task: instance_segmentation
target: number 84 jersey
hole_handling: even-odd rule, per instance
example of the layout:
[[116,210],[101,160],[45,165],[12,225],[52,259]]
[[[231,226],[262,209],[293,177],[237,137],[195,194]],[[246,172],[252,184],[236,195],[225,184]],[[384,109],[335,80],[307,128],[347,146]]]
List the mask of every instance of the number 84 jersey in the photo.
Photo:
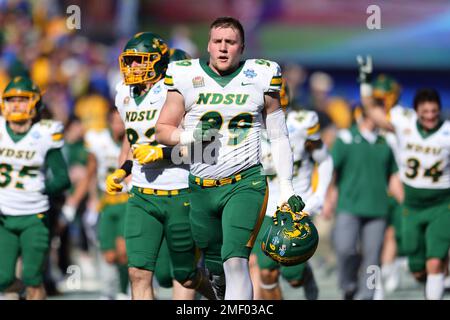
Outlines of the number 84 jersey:
[[63,136],[63,124],[57,121],[47,120],[42,120],[32,125],[29,131],[18,141],[14,142],[9,133],[7,128],[7,124],[4,118],[0,116],[0,214],[17,216],[44,213],[49,209],[49,202],[48,197],[45,193],[45,184],[46,174],[45,161],[47,154],[50,149],[57,149],[62,147],[64,143]]
[[182,94],[184,98],[186,114],[184,124],[186,130],[192,131],[203,122],[210,122],[218,132],[217,138],[202,150],[202,157],[198,157],[196,150],[191,168],[191,173],[196,176],[215,179],[225,178],[256,165],[260,162],[260,144],[262,124],[262,113],[264,106],[264,94],[268,92],[279,92],[281,88],[281,70],[276,62],[260,59],[251,59],[240,63],[239,68],[231,74],[224,76],[219,76],[202,60],[195,59],[174,62],[169,65],[164,83],[169,90],[176,90]]
[[398,155],[399,167],[402,181],[407,185],[414,188],[427,189],[446,189],[450,188],[450,121],[444,121],[434,132],[426,133],[422,132],[418,126],[416,113],[413,110],[399,107],[395,107],[390,112],[390,117],[396,133],[398,148]]

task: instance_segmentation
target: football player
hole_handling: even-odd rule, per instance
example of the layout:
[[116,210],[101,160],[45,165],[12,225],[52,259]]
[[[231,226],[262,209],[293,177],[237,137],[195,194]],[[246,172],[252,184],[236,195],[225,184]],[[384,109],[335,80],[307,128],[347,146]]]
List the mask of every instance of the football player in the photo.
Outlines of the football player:
[[[76,209],[79,204],[89,191],[93,182],[97,181],[97,188],[99,192],[99,204],[98,211],[100,214],[98,228],[98,238],[105,262],[113,266],[117,266],[120,281],[120,293],[124,295],[127,293],[128,281],[127,260],[124,235],[124,216],[128,195],[125,191],[112,195],[106,193],[105,178],[115,170],[121,150],[121,145],[125,133],[125,129],[120,115],[116,109],[111,109],[109,113],[108,128],[97,130],[91,129],[87,131],[84,138],[86,147],[88,151],[88,157],[86,169],[87,173],[85,178],[78,184],[74,194],[62,209],[66,217],[74,217]],[[115,274],[114,269],[109,272],[105,269],[102,276],[105,283],[103,297],[115,298],[114,294],[119,290],[113,287],[107,282],[116,283],[114,278],[108,277],[110,273]]]
[[[396,173],[390,178],[389,195],[389,201],[388,226],[385,233],[382,255],[382,275],[384,282],[384,289],[388,292],[394,291],[400,285],[400,279],[399,268],[402,260],[398,257],[403,255],[401,240],[401,216],[403,199],[404,199],[403,187],[398,173]],[[372,83],[373,88],[372,92],[373,100],[383,106],[387,114],[392,109],[404,108],[399,103],[401,90],[400,85],[392,76],[384,74],[379,74]],[[388,131],[383,132],[387,142],[393,151],[397,161],[397,140],[394,134]],[[377,290],[376,295],[383,291]]]
[[[286,121],[294,157],[294,169],[293,178],[294,190],[306,200],[305,211],[312,215],[320,214],[327,190],[333,171],[332,159],[320,137],[320,128],[316,111],[299,110],[288,112]],[[292,287],[304,286],[305,296],[308,300],[315,300],[318,296],[318,288],[311,268],[307,262],[293,266],[281,266],[263,253],[259,244],[251,251],[257,256],[257,261],[260,271],[260,293],[262,299],[268,300],[283,299],[279,283],[280,274],[287,280]],[[262,162],[269,177],[269,199],[265,218],[257,239],[258,244],[263,241],[264,231],[272,221],[272,217],[277,208],[277,200],[279,196],[278,183],[268,139],[262,139]],[[289,104],[289,97],[283,89],[285,85],[283,80],[283,86],[281,92],[281,105],[285,110]],[[315,191],[312,190],[312,178],[314,167],[317,163],[319,180]]]
[[[190,220],[196,244],[203,252],[206,266],[213,276],[214,283],[223,289],[224,279],[226,283],[225,299],[252,299],[253,295],[248,263],[249,256],[265,214],[268,195],[266,180],[260,162],[260,135],[262,127],[266,123],[280,185],[280,198],[278,204],[288,204],[294,212],[299,212],[305,207],[302,199],[295,194],[292,182],[293,161],[284,114],[280,107],[279,96],[281,85],[281,70],[277,63],[261,59],[241,60],[244,48],[244,30],[239,21],[230,17],[220,17],[211,24],[208,44],[209,62],[197,59],[170,63],[164,82],[169,91],[156,126],[157,141],[170,146],[181,145],[191,147],[194,155],[189,174],[190,198]],[[184,130],[180,127],[184,117]]]
[[49,120],[39,120],[42,105],[40,89],[27,77],[14,77],[4,90],[1,100],[0,138],[0,292],[4,291],[14,282],[17,259],[21,256],[23,265],[22,280],[26,288],[26,299],[45,299],[46,295],[43,283],[44,266],[49,248],[49,239],[48,218],[46,213],[49,209],[49,196],[59,194],[71,186],[66,165],[61,152],[63,144],[63,126],[60,122]]
[[189,212],[188,165],[176,165],[166,161],[149,162],[162,155],[163,150],[155,140],[155,125],[167,94],[163,82],[169,59],[169,49],[164,41],[156,34],[144,32],[137,34],[129,40],[119,58],[120,68],[124,80],[117,85],[115,102],[126,128],[126,136],[123,142],[121,159],[131,159],[129,152],[133,151],[134,160],[126,160],[121,167],[106,178],[107,192],[114,193],[122,190],[122,182],[128,174],[132,174],[132,186],[127,204],[125,223],[125,237],[130,279],[133,299],[154,299],[152,280],[156,262],[163,237],[166,238],[173,269],[173,276],[178,282],[191,289],[195,288],[209,299],[215,298],[208,279],[201,271],[196,269],[195,249],[189,222]]
[[[408,258],[409,267],[415,278],[422,282],[426,282],[425,291],[425,299],[442,299],[444,291],[444,273],[450,245],[450,189],[450,122],[442,119],[441,114],[441,103],[439,94],[433,89],[420,89],[415,93],[413,109],[399,108],[392,108],[387,115],[378,109],[373,107],[372,88],[368,81],[361,81],[361,95],[363,99],[363,103],[370,117],[381,127],[394,133],[397,140],[397,148],[396,155],[401,178],[404,188],[404,204],[402,215],[402,234],[403,248]],[[371,58],[365,61],[359,57],[360,79],[369,79],[372,70]]]

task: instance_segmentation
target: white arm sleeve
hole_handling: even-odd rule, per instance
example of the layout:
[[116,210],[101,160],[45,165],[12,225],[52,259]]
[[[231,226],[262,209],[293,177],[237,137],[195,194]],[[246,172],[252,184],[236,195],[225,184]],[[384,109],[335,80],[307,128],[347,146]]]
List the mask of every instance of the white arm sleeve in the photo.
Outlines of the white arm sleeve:
[[280,196],[279,205],[287,201],[289,197],[295,194],[292,183],[293,169],[293,157],[292,150],[290,145],[284,112],[280,109],[279,109],[267,115],[266,120],[266,125],[268,137],[270,141],[272,158],[279,181],[280,185]]

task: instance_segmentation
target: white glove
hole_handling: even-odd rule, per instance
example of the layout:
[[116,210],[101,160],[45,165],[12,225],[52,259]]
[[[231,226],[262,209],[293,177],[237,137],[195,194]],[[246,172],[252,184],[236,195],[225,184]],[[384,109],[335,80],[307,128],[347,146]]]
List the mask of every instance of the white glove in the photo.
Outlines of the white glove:
[[76,209],[74,206],[66,204],[66,205],[63,206],[62,211],[64,217],[67,222],[70,223],[74,220],[76,213]]
[[320,214],[323,208],[324,199],[314,194],[311,197],[306,200],[305,205],[304,211],[310,214],[311,215],[315,215]]
[[367,56],[365,60],[364,59],[361,55],[357,55],[357,61],[359,68],[359,73],[358,82],[363,83],[370,83],[372,79],[371,78],[373,70],[373,67],[371,55]]

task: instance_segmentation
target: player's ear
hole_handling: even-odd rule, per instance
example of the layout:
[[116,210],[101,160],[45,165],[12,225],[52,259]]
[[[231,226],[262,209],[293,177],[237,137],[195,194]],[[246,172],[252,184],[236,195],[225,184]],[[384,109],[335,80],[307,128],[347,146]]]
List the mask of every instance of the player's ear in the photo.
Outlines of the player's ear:
[[245,44],[242,44],[241,47],[241,52],[239,53],[243,54],[245,48]]

